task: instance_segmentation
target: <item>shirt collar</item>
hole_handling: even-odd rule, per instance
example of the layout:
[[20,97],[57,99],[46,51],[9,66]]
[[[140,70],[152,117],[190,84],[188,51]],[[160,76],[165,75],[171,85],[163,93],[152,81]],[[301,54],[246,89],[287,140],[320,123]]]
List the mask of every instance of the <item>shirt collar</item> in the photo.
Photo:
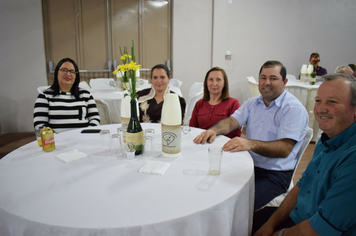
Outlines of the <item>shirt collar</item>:
[[[282,100],[285,96],[287,92],[286,91],[285,89],[283,92],[283,93],[270,103],[269,107],[273,107],[271,106],[275,105],[279,107],[281,106]],[[264,105],[265,106],[266,106],[263,99],[262,95],[260,95],[257,101],[258,101]]]
[[60,90],[60,94],[63,95],[71,95],[71,92],[64,92]]
[[342,145],[350,139],[350,137],[356,134],[356,123],[353,123],[352,125],[345,130],[334,137],[332,138],[330,138],[323,132],[321,136],[321,141],[325,147],[329,147],[335,150],[336,149]]

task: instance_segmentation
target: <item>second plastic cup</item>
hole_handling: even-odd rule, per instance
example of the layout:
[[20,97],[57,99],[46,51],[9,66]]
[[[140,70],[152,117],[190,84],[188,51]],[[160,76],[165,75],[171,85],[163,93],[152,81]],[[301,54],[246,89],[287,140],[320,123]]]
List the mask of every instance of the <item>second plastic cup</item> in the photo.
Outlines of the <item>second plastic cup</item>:
[[40,128],[35,128],[35,133],[38,145],[41,147],[42,147],[42,143],[41,134],[42,127]]

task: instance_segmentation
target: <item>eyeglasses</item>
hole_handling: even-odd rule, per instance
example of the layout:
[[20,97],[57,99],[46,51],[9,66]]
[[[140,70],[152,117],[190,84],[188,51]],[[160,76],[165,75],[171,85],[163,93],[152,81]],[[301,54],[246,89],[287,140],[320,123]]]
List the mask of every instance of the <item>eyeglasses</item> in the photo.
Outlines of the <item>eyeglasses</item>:
[[65,74],[69,72],[71,75],[74,75],[78,73],[77,71],[73,70],[69,70],[66,68],[60,68],[62,69],[58,69],[64,74]]

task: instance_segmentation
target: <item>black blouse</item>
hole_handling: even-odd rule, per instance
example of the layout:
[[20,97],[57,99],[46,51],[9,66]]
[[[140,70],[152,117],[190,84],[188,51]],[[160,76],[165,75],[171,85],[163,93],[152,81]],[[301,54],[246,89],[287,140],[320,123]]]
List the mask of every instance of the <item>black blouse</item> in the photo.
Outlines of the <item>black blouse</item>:
[[[154,93],[154,89],[149,88],[137,92],[138,96],[139,108],[140,122],[149,123],[160,123],[161,117],[161,113],[164,101],[161,102],[157,104],[157,103],[154,97],[153,98]],[[178,96],[180,101],[182,117],[182,123],[184,117],[186,104],[184,98]],[[152,97],[151,99],[145,99],[146,96],[151,97]],[[142,102],[139,101],[142,100],[146,100]],[[170,91],[170,93],[175,93],[171,91]]]

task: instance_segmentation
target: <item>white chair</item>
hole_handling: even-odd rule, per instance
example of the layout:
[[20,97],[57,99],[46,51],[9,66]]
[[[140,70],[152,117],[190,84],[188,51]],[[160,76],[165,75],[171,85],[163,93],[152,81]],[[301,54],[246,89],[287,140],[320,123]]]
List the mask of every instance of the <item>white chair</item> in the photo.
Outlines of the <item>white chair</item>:
[[204,83],[202,82],[195,82],[190,88],[189,92],[189,96],[190,100],[192,98],[200,92],[204,90],[203,85],[204,87]]
[[79,87],[81,88],[89,91],[91,88],[87,82],[86,81],[82,81],[79,83]]
[[50,87],[51,86],[39,86],[37,89],[38,92],[42,94],[43,94],[44,91]]
[[249,76],[251,77],[247,77],[248,83],[250,94],[250,99],[251,97],[260,96],[260,93],[258,87],[258,82],[253,78],[255,77]]
[[308,129],[305,137],[298,153],[296,159],[297,157],[297,162],[293,171],[293,176],[292,174],[291,182],[286,192],[278,196],[271,200],[271,201],[261,208],[261,209],[265,207],[279,207],[279,206],[282,202],[291,189],[294,187],[293,180],[295,174],[298,166],[302,157],[302,156],[310,142],[313,136],[313,129],[312,129],[308,127]]
[[177,96],[183,97],[183,95],[179,87],[174,86],[170,85],[169,86],[169,90],[173,91],[175,93],[179,95]]
[[180,86],[181,86],[183,82],[177,79],[172,78],[171,80],[170,78],[169,85],[174,86],[180,88]]
[[289,81],[296,81],[297,80],[295,76],[290,74],[287,74],[286,77]]
[[116,81],[112,78],[92,78],[94,79],[90,79],[90,85],[91,89],[97,90],[108,89],[117,89],[110,85],[110,81],[112,83]]
[[196,102],[203,97],[203,91],[201,91],[198,93],[188,101],[185,111],[184,121],[185,122],[183,123],[188,125],[192,115],[192,113],[194,109]]
[[145,84],[142,84],[138,86],[137,87],[137,91],[143,90],[148,88],[152,88],[152,84],[148,83],[143,83]]
[[96,105],[99,112],[100,119],[100,123],[101,125],[110,124],[112,123],[111,120],[110,116],[109,107],[107,103],[101,99],[95,99]]

